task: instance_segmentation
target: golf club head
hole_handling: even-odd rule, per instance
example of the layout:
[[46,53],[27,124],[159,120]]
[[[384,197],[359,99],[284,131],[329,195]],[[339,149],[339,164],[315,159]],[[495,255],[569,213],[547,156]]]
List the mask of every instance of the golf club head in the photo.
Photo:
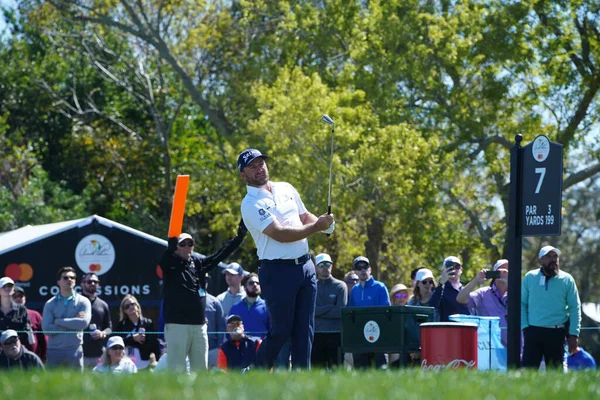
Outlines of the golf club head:
[[324,114],[321,119],[321,121],[327,124],[332,125],[334,124],[334,121],[326,114]]

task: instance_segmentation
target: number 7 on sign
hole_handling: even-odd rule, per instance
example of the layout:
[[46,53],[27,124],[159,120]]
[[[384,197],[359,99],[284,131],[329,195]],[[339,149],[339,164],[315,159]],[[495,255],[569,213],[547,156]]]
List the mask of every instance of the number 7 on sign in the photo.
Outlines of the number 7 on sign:
[[535,168],[535,172],[536,174],[540,174],[540,176],[535,192],[535,194],[538,194],[540,191],[546,172],[546,168]]

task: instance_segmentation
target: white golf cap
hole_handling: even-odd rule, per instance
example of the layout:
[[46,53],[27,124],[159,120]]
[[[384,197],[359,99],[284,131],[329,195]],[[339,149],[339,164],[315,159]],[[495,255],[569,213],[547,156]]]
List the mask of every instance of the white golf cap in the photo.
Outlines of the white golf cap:
[[0,337],[0,344],[4,344],[9,338],[16,337],[18,338],[18,335],[16,331],[11,329],[10,329],[3,331]]
[[123,339],[119,336],[113,336],[108,339],[107,346],[108,349],[112,348],[114,346],[119,345],[123,347],[124,348],[125,347]]
[[446,258],[445,258],[443,263],[444,267],[447,262],[451,262],[456,263],[462,265],[462,264],[459,258],[454,256],[450,256]]
[[548,253],[553,251],[559,256],[561,255],[561,251],[558,249],[550,245],[548,245],[541,248],[538,255],[538,258],[541,258],[548,254]]
[[186,233],[181,233],[178,237],[178,243],[180,243],[185,240],[188,239],[194,242],[194,240],[190,234]]
[[423,268],[418,270],[416,275],[415,278],[416,281],[420,282],[424,280],[429,278],[434,279],[434,277],[432,271],[426,268]]
[[14,286],[14,281],[9,277],[2,277],[0,280],[0,288],[4,287],[7,284],[13,284]]
[[333,264],[331,257],[328,254],[324,253],[319,253],[315,258],[315,265],[317,266],[323,262],[328,262],[332,264]]
[[501,267],[509,263],[507,259],[500,259],[494,264],[493,269],[493,271],[496,271]]

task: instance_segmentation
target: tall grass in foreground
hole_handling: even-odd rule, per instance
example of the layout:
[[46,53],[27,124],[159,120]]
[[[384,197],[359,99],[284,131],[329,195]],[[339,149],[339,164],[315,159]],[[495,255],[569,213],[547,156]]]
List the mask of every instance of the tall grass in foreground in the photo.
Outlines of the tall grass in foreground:
[[334,372],[316,371],[306,372],[270,373],[255,371],[242,375],[237,372],[209,372],[195,376],[143,373],[127,376],[81,374],[68,371],[52,371],[44,373],[1,373],[0,378],[0,393],[3,399],[122,399],[233,399],[237,400],[296,399],[425,399],[513,399],[517,398],[540,399],[600,399],[600,372],[593,371],[573,373],[520,371],[505,373],[466,371],[427,372],[416,369],[386,371],[350,372],[344,371]]

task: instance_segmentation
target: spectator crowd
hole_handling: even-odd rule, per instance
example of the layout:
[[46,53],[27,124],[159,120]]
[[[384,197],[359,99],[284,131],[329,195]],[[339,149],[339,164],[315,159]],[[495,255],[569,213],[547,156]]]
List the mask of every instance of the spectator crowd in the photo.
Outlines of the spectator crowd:
[[[232,263],[222,270],[228,289],[215,297],[207,293],[206,273],[226,257],[240,244],[245,232],[241,222],[237,236],[215,254],[201,259],[193,254],[194,240],[188,233],[169,240],[169,248],[160,262],[166,274],[164,298],[158,323],[144,316],[140,302],[133,295],[126,295],[121,301],[118,321],[113,326],[109,306],[98,296],[100,281],[95,273],[84,274],[81,280],[81,294],[75,290],[78,277],[74,268],[66,266],[59,269],[56,277],[60,292],[47,301],[41,314],[26,307],[26,290],[7,277],[0,278],[0,369],[39,369],[61,367],[90,370],[96,373],[136,373],[141,370],[195,371],[213,368],[229,371],[246,371],[256,365],[258,355],[272,325],[258,274],[246,272],[239,263]],[[433,307],[435,321],[447,322],[454,313],[499,317],[502,330],[501,341],[507,346],[508,260],[498,260],[490,269],[482,269],[471,282],[463,285],[460,280],[463,270],[461,260],[454,256],[446,257],[438,274],[428,268],[415,268],[411,273],[411,282],[407,285],[398,282],[388,290],[384,283],[373,278],[369,259],[363,256],[354,258],[352,270],[340,281],[332,276],[334,264],[329,254],[320,253],[313,259],[317,281],[313,329],[314,337],[310,362],[313,368],[336,369],[340,361],[355,368],[385,368],[399,364],[399,354],[345,354],[341,361],[338,353],[341,343],[341,311],[343,307],[410,306]],[[572,276],[559,269],[561,250],[546,245],[538,252],[540,268],[527,273],[523,279],[521,312],[522,330],[522,362],[525,367],[538,368],[543,360],[547,366],[559,367],[562,363],[566,343],[570,368],[596,367],[594,360],[578,343],[581,317],[580,302],[576,284]],[[291,335],[281,347],[273,368],[289,369],[293,365],[292,348],[295,336]],[[420,355],[416,352],[408,355],[407,363],[414,363]]]

